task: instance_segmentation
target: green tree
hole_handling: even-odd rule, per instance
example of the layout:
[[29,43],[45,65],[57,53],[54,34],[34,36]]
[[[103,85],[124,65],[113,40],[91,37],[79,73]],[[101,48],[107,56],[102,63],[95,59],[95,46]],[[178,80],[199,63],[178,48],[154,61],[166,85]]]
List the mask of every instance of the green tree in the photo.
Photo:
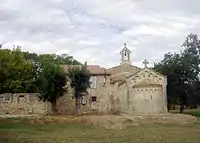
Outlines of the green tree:
[[29,71],[30,77],[31,81],[32,79],[32,84],[30,88],[30,90],[32,93],[36,93],[38,92],[38,88],[36,84],[37,78],[38,80],[39,73],[41,68],[40,67],[39,56],[35,53],[23,52],[24,56],[24,60],[25,60],[31,63],[32,67],[30,73]]
[[73,57],[66,54],[59,55],[53,54],[41,54],[40,56],[39,54],[39,59],[43,61],[54,62],[55,64],[64,65],[78,65],[82,64],[73,58]]
[[63,65],[67,65],[65,64],[70,65],[80,65],[81,63],[74,59],[73,56],[69,56],[68,54],[63,54],[61,55],[56,55],[56,58],[55,59],[58,64]]
[[167,76],[167,83],[168,81],[167,88],[167,92],[168,106],[168,110],[171,109],[171,106],[177,104],[178,98],[178,97],[177,93],[179,92],[177,87],[181,85],[178,84],[180,83],[179,81],[180,75],[176,72],[179,72],[180,67],[179,67],[180,55],[175,53],[174,54],[168,53],[166,55],[165,53],[164,59],[160,62],[154,65],[154,69],[159,72]]
[[194,107],[198,105],[200,102],[200,94],[199,84],[200,82],[199,78],[200,66],[200,41],[197,35],[192,33],[186,37],[186,41],[184,42],[183,47],[185,48],[183,54],[182,54],[184,61],[184,66],[188,67],[187,70],[183,71],[185,72],[185,80],[189,88],[190,89],[186,89],[188,93],[187,100],[187,104]]
[[13,93],[26,92],[30,92],[31,87],[32,83],[30,71],[32,70],[32,64],[28,61],[24,60],[23,55],[23,54],[18,46],[16,49],[10,50],[4,49],[0,49],[0,93],[10,92]]
[[188,99],[190,99],[194,98],[195,93],[197,89],[195,85],[199,80],[199,73],[200,69],[199,66],[200,62],[199,53],[200,42],[196,34],[189,34],[186,38],[186,40],[183,45],[184,50],[179,53],[175,53],[173,54],[169,53],[165,55],[163,60],[156,64],[155,63],[154,69],[160,72],[168,77],[168,84],[167,88],[168,96],[168,109],[170,109],[171,105],[174,104],[180,104],[180,112],[184,112],[184,106],[186,106],[188,102]]
[[68,76],[70,81],[70,85],[71,87],[74,91],[74,96],[76,101],[75,103],[77,115],[80,115],[80,112],[79,112],[81,105],[81,100],[84,95],[87,94],[87,89],[90,88],[90,76],[91,76],[89,72],[86,67],[88,66],[85,64],[80,67],[77,67],[69,69],[67,73]]
[[[43,54],[39,55],[35,53],[24,52],[24,59],[30,62],[31,62],[32,66],[32,72],[30,74],[32,75],[32,79],[33,83],[35,83],[39,77],[39,74],[41,71],[43,69],[41,68],[46,66],[46,63],[53,63],[57,65],[67,65],[78,64],[79,62],[73,59],[74,58],[66,54],[61,55],[51,54]],[[36,85],[38,84],[33,84],[33,87],[31,88],[33,92],[39,92],[39,88],[41,88]]]
[[43,100],[44,102],[47,101],[51,103],[52,105],[52,109],[55,114],[56,112],[56,107],[57,99],[62,96],[64,95],[67,90],[66,84],[67,82],[66,76],[63,69],[60,66],[53,63],[49,63],[48,61],[42,68],[40,74],[39,72],[39,77],[37,81],[37,84],[39,88],[39,98]]

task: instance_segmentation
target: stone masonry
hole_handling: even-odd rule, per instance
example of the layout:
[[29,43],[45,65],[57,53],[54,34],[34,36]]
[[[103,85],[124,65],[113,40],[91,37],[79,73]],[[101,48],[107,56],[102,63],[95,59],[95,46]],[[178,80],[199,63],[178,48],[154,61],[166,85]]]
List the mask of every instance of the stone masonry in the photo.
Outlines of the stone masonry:
[[[87,65],[87,69],[91,72],[91,78],[90,80],[92,88],[88,89],[88,94],[82,99],[81,113],[96,113],[111,114],[115,113],[146,114],[155,114],[167,112],[166,108],[167,102],[166,87],[166,83],[167,78],[159,73],[158,73],[147,67],[148,61],[142,62],[145,64],[145,68],[140,68],[131,64],[131,58],[130,54],[131,52],[126,46],[120,51],[121,56],[121,60],[120,65],[106,69],[97,65]],[[75,100],[71,98],[73,94],[73,89],[68,94],[60,98],[58,102],[58,110],[60,114],[70,114],[74,112],[75,106]],[[71,67],[80,67],[80,65],[66,65],[62,67],[67,71]]]
[[6,114],[15,114],[20,115],[20,114],[24,115],[31,114],[37,114],[44,115],[51,111],[50,107],[50,104],[46,102],[40,101],[39,100],[38,95],[35,93],[14,93],[16,94],[8,93],[3,93],[5,94],[0,94],[0,113],[1,115]]

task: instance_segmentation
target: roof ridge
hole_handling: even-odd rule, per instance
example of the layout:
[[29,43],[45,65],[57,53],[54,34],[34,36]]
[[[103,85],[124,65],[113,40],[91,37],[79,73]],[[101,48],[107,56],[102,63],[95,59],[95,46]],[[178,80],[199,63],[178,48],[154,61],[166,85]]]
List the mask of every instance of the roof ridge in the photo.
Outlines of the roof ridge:
[[166,76],[150,68],[144,68],[140,70],[127,77],[127,78],[131,77],[144,70],[145,69],[147,69],[156,73],[161,76],[166,77]]
[[[128,65],[136,68],[141,69],[140,67],[130,64],[124,63],[123,65]],[[107,70],[121,66],[122,66],[122,64],[109,68],[107,68]]]

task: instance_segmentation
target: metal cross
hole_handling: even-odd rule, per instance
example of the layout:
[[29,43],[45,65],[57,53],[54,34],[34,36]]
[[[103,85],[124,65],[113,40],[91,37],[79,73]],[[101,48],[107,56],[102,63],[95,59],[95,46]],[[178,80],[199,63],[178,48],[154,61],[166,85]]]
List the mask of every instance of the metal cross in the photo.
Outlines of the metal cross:
[[143,63],[146,69],[148,67],[146,66],[150,63],[145,59],[143,62]]

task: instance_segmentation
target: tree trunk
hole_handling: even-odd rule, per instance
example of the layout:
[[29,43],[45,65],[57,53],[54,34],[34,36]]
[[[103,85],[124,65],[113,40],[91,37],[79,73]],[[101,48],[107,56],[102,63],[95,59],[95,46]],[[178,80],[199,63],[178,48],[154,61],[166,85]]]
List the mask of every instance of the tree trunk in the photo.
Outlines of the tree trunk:
[[167,106],[168,112],[171,110],[171,106],[172,106],[171,102],[168,102]]
[[180,113],[183,113],[184,109],[184,104],[181,104],[180,107]]
[[172,107],[173,110],[176,110],[176,104],[174,103]]
[[186,96],[185,96],[183,97],[182,98],[180,104],[180,113],[183,113],[184,109],[185,104],[186,106],[187,100]]
[[57,113],[56,104],[57,103],[56,100],[52,102],[51,101],[52,106],[52,110],[53,114],[56,114]]
[[81,106],[80,99],[82,98],[78,97],[77,97],[75,102],[76,110],[76,115],[79,116],[80,116],[80,110]]

